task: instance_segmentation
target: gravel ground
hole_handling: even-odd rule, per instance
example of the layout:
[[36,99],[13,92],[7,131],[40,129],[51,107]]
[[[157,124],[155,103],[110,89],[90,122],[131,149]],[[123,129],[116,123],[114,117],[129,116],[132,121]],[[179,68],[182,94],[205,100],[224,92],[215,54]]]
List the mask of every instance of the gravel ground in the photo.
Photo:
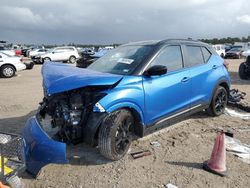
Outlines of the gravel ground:
[[[149,149],[152,155],[135,160],[129,155],[125,156],[122,160],[114,162],[108,161],[101,156],[96,148],[91,148],[84,144],[77,145],[69,149],[70,154],[76,156],[70,158],[70,164],[58,165],[52,164],[45,167],[40,171],[39,175],[35,178],[26,173],[22,174],[22,181],[27,188],[31,187],[74,187],[78,188],[89,187],[124,187],[128,188],[141,187],[145,188],[158,187],[164,187],[165,184],[171,183],[179,187],[218,187],[222,188],[227,187],[249,187],[250,183],[250,166],[227,152],[227,167],[229,170],[229,177],[223,178],[207,172],[202,169],[202,163],[209,159],[213,146],[217,128],[222,128],[226,130],[233,130],[236,138],[240,139],[243,143],[250,144],[250,136],[249,132],[240,132],[232,128],[250,128],[250,121],[246,121],[224,115],[214,118],[207,116],[205,112],[201,112],[185,120],[170,127],[164,129],[156,133],[133,142],[130,152]],[[40,73],[41,65],[35,65],[33,70],[28,70],[18,73],[18,75],[10,79],[0,79],[0,131],[20,133],[25,124],[27,118],[34,114],[43,96],[41,83],[42,81]],[[230,63],[230,72],[233,84],[231,88],[236,88],[249,94],[247,98],[250,102],[250,81],[243,81],[239,79],[237,71],[239,64],[242,60],[228,60]],[[149,144],[153,141],[157,141],[161,144],[158,148]]]

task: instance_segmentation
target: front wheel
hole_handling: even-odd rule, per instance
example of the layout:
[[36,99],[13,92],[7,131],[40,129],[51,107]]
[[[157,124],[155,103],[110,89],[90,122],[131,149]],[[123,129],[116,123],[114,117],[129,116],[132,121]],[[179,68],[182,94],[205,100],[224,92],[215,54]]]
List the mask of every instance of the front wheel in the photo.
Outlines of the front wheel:
[[127,152],[131,144],[133,136],[134,121],[134,117],[133,116],[129,111],[125,109],[121,109],[112,113],[106,118],[105,118],[100,127],[98,138],[98,144],[100,151],[101,154],[105,157],[112,160],[118,160],[122,158]]
[[45,62],[48,62],[52,60],[48,57],[46,57],[42,60]]
[[219,86],[214,93],[211,103],[208,109],[207,110],[208,114],[212,116],[218,116],[224,113],[227,103],[228,99],[228,94],[225,88],[221,86]]

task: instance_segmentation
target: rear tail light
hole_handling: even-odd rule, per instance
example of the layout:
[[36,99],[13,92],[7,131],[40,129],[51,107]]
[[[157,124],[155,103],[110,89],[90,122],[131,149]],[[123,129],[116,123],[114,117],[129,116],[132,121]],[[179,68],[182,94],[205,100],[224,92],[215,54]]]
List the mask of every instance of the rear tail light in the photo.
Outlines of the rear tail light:
[[229,62],[225,60],[224,61],[223,65],[225,66],[228,71],[229,68]]

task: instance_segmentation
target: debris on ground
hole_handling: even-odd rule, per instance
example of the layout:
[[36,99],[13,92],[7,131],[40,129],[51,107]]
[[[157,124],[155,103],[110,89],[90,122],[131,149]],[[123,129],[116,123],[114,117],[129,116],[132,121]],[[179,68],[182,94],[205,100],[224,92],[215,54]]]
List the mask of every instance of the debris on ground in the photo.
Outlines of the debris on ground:
[[244,120],[250,120],[250,113],[246,113],[237,111],[232,109],[226,108],[225,110],[225,114],[233,117],[237,117],[240,118]]
[[6,180],[7,182],[10,186],[10,187],[15,188],[24,188],[24,186],[21,181],[21,180],[18,176],[14,175],[15,176],[12,176],[6,179],[8,180]]
[[146,151],[142,151],[131,153],[131,156],[134,158],[132,159],[137,159],[142,157],[151,155],[151,152],[148,150],[144,150]]
[[246,93],[245,92],[241,92],[237,89],[232,89],[230,90],[230,94],[228,100],[228,101],[230,104],[234,104],[240,102],[246,95]]
[[226,136],[226,150],[234,155],[238,156],[242,161],[247,163],[250,164],[250,145],[242,144],[240,140],[230,137]]
[[4,182],[5,184],[6,182],[13,188],[23,188],[20,178],[18,177],[18,173],[22,172],[25,168],[24,159],[22,152],[23,152],[23,145],[24,143],[22,137],[19,135],[7,133],[0,133],[0,181]]
[[228,100],[228,106],[233,107],[235,107],[247,112],[250,112],[250,104],[249,102],[245,100],[246,93],[244,92],[242,92],[237,89],[232,89],[231,91],[230,89],[230,94]]
[[166,184],[168,185],[164,185],[164,188],[178,188],[178,187],[170,183]]
[[232,127],[232,129],[237,131],[240,132],[249,132],[250,131],[250,127],[238,128],[240,127]]
[[150,142],[150,146],[151,145],[155,147],[160,147],[162,145],[157,141],[154,141]]

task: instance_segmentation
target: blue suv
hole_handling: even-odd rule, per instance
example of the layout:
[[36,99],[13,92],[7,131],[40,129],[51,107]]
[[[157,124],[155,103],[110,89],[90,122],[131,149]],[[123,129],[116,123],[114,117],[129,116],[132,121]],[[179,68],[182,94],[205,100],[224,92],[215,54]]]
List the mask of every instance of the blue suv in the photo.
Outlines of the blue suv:
[[85,69],[75,67],[59,63],[45,63],[42,69],[44,93],[44,98],[36,115],[28,120],[23,131],[23,136],[25,140],[25,152],[27,169],[32,173],[37,173],[41,167],[49,163],[67,163],[66,152],[66,144],[76,144],[82,142],[98,147],[102,155],[111,160],[119,160],[126,154],[133,139],[149,134],[194,113],[205,109],[211,116],[218,116],[222,114],[227,103],[230,84],[230,79],[226,62],[207,44],[191,40],[177,40],[173,40],[139,42],[123,45],[111,51]]

